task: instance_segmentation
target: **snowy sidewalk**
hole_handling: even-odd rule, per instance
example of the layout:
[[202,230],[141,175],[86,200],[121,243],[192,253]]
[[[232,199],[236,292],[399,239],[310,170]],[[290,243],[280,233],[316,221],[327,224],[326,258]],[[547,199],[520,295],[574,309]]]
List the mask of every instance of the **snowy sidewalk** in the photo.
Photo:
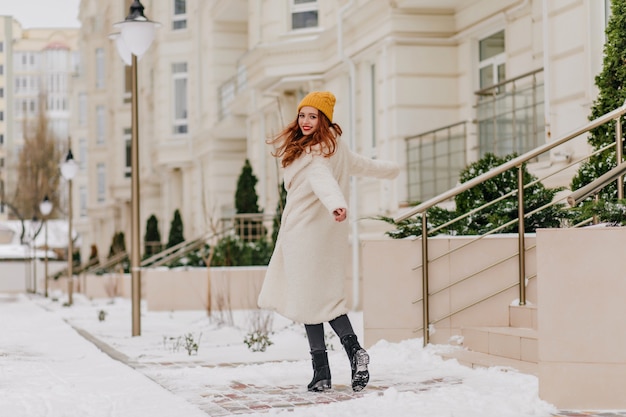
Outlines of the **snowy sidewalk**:
[[30,302],[24,302],[24,296],[0,295],[0,416],[5,417],[78,417],[102,416],[123,417],[171,417],[175,416],[196,417],[206,417],[206,414],[183,399],[171,393],[140,373],[110,358],[74,331],[60,316],[50,313]]
[[[504,368],[469,369],[451,360],[445,361],[436,353],[447,346],[423,346],[419,338],[398,343],[380,342],[370,348],[372,377],[365,391],[353,393],[349,385],[350,368],[343,351],[330,346],[329,356],[333,375],[333,390],[322,393],[308,393],[305,386],[312,374],[302,327],[275,320],[271,336],[274,344],[264,352],[250,352],[242,341],[248,330],[245,323],[250,321],[250,312],[236,310],[231,325],[218,324],[206,317],[206,312],[142,312],[142,336],[130,337],[130,305],[127,300],[88,300],[77,294],[73,307],[65,308],[57,298],[0,295],[0,417],[222,417],[226,416],[249,417],[279,416],[298,417],[355,416],[434,417],[626,417],[626,412],[559,411],[538,398],[537,378]],[[198,354],[191,356],[179,349],[172,349],[171,341],[184,334],[193,334],[199,346]],[[353,313],[354,322],[360,324],[362,315]],[[106,312],[106,321],[98,320],[101,312]]]

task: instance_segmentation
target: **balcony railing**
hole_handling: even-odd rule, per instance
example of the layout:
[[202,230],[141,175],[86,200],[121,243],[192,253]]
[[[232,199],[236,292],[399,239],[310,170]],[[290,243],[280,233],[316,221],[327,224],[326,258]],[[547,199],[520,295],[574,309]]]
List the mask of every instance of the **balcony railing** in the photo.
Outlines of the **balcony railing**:
[[543,69],[539,69],[474,92],[477,98],[476,107],[476,117],[479,152],[479,156],[483,157],[487,152],[502,157],[513,153],[522,154],[545,143],[544,95]]
[[466,165],[467,156],[466,147],[468,132],[468,122],[461,122],[406,138],[408,189],[408,201],[420,201],[434,196],[451,188],[457,183],[459,173]]
[[237,71],[237,74],[226,81],[219,87],[218,94],[219,104],[218,102],[219,110],[219,119],[222,120],[231,115],[231,104],[234,100],[237,94],[244,90],[247,86],[247,76],[246,67],[240,66]]

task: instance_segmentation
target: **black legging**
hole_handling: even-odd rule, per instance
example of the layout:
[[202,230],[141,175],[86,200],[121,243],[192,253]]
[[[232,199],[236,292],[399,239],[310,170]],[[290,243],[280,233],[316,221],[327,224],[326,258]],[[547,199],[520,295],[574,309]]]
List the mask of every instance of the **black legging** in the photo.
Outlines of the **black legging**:
[[[324,352],[326,351],[323,323],[310,325],[305,323],[305,327],[310,347],[311,353]],[[329,321],[329,323],[339,338],[340,340],[345,336],[354,334],[348,315],[344,314],[334,319]]]

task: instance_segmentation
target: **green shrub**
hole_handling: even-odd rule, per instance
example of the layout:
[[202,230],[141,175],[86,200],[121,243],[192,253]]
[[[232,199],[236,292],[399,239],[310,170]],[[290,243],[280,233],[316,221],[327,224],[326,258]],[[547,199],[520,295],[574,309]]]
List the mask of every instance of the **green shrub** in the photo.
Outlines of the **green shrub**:
[[[429,230],[445,224],[449,221],[480,207],[486,203],[502,197],[518,188],[517,180],[518,174],[516,167],[455,196],[455,209],[450,211],[436,206],[428,210],[427,215]],[[517,221],[509,226],[504,225],[516,219],[518,214],[517,192],[506,197],[485,209],[472,214],[439,230],[438,234],[463,235],[480,235],[499,227],[505,226],[498,233],[514,233],[518,231]],[[528,213],[551,202],[556,194],[561,188],[547,189],[531,175],[523,165],[522,172],[524,184],[534,183],[524,189],[524,213]],[[559,205],[553,205],[525,218],[525,232],[533,232],[538,228],[547,228],[560,227],[563,222],[571,218],[571,214]],[[500,158],[488,152],[483,158],[464,169],[460,174],[460,182],[464,183],[491,170],[515,158],[515,154]],[[379,217],[379,219],[395,225],[396,229],[386,233],[393,238],[402,238],[410,236],[420,236],[422,232],[421,214],[412,218],[396,223],[389,217]]]

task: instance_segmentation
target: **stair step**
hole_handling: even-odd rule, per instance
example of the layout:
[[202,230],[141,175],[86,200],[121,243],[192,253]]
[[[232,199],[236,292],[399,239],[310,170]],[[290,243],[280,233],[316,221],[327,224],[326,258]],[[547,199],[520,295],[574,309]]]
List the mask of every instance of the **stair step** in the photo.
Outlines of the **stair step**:
[[467,350],[462,348],[458,348],[444,353],[438,353],[444,359],[455,359],[461,364],[473,368],[485,368],[497,366],[499,367],[512,368],[523,373],[538,376],[538,364],[534,363],[496,356],[484,353]]
[[509,306],[509,325],[513,327],[527,328],[531,328],[537,330],[537,306],[527,304],[522,306],[517,305],[513,305]]
[[463,341],[463,346],[472,351],[491,355],[515,360],[534,363],[538,363],[538,334],[537,330],[530,328],[504,327],[467,327],[462,329]]

